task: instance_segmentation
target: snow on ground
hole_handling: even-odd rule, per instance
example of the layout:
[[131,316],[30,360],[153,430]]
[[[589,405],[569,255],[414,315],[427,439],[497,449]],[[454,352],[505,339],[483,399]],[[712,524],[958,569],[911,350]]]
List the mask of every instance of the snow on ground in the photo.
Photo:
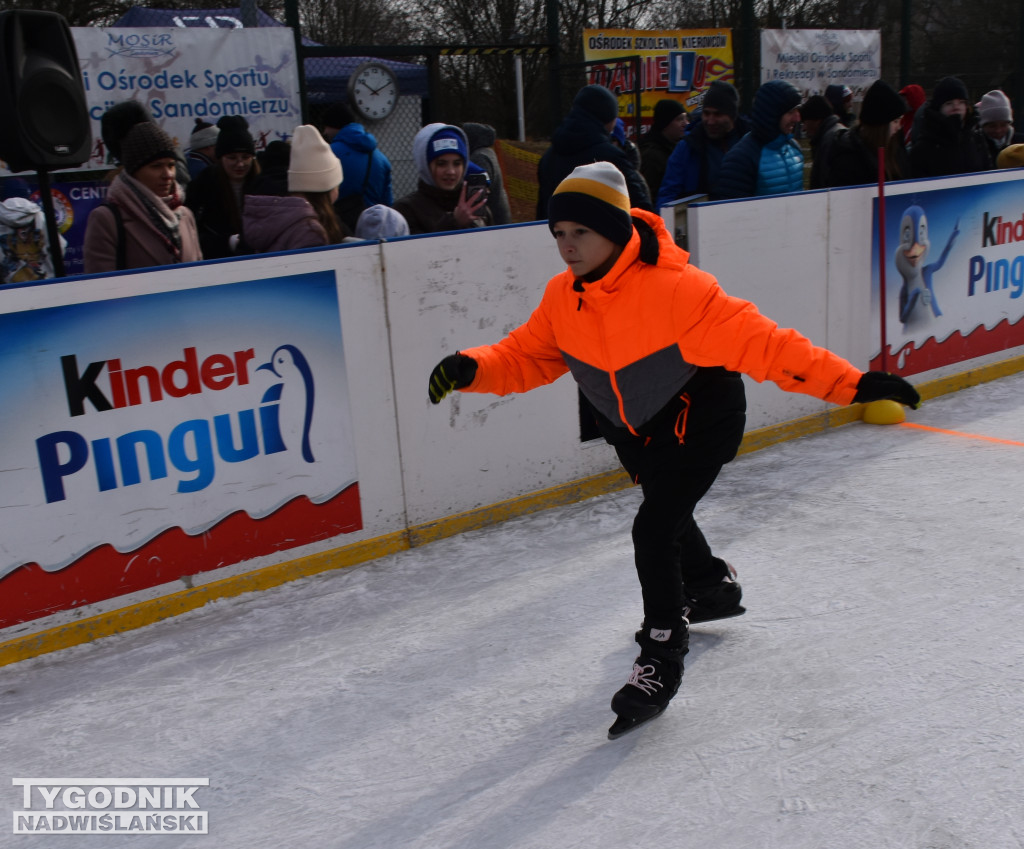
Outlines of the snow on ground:
[[[697,514],[714,549],[738,567],[748,609],[745,617],[693,627],[682,690],[662,717],[618,741],[608,741],[609,700],[630,672],[641,611],[628,534],[639,493],[632,490],[541,513],[366,564],[211,605],[157,625],[0,669],[0,785],[7,812],[22,809],[14,777],[209,776],[197,799],[209,813],[208,836],[24,836],[12,834],[10,813],[0,823],[0,847],[175,847],[345,849],[617,849],[643,846],[713,849],[995,848],[1024,846],[1024,636],[1019,612],[1024,542],[1024,446],[914,429],[857,424],[745,456],[728,466]],[[1024,375],[930,401],[909,418],[915,423],[1024,444]]]

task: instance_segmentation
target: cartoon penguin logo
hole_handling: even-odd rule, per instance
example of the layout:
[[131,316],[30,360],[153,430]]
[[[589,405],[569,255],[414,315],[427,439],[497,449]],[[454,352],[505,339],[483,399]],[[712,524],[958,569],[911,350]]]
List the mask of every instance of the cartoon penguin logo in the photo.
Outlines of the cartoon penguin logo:
[[315,399],[315,389],[312,371],[303,353],[294,345],[286,344],[278,347],[268,362],[257,367],[257,371],[266,370],[278,377],[283,382],[267,389],[263,399],[264,403],[284,397],[286,411],[293,411],[291,416],[284,414],[293,421],[283,423],[281,429],[282,433],[297,435],[300,440],[302,458],[309,463],[314,462],[310,439]]
[[943,266],[959,232],[959,218],[937,262],[925,265],[924,261],[930,248],[928,221],[924,209],[918,205],[912,205],[904,211],[900,226],[900,243],[896,250],[894,259],[896,267],[903,280],[899,295],[899,315],[904,327],[911,321],[918,306],[929,307],[936,318],[942,315],[934,288],[934,276]]

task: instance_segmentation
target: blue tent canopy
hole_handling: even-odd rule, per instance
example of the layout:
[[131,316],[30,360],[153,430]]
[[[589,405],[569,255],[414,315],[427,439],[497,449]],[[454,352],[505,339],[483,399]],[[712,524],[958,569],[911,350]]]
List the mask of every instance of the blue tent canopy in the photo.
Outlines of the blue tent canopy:
[[401,95],[408,96],[427,97],[429,93],[428,74],[426,66],[373,57],[341,56],[337,57],[315,57],[307,58],[304,65],[308,100],[311,104],[330,103],[347,100],[347,81],[354,69],[364,62],[369,61],[379,62],[391,68],[395,73]]
[[[210,9],[164,9],[133,7],[114,23],[114,27],[196,27],[241,28],[244,24],[242,7]],[[255,8],[257,27],[281,27],[285,25],[263,11]]]
[[[352,71],[363,62],[372,60],[388,66],[395,72],[402,95],[425,97],[429,95],[428,72],[424,65],[374,57],[339,56],[335,57],[313,57],[305,59],[304,66],[308,101],[313,104],[324,104],[347,100],[347,82]],[[194,27],[241,28],[243,24],[242,7],[180,10],[133,7],[115,22],[114,27]],[[285,25],[263,11],[255,8],[257,27],[281,27]],[[302,43],[312,46],[318,43],[304,38]]]

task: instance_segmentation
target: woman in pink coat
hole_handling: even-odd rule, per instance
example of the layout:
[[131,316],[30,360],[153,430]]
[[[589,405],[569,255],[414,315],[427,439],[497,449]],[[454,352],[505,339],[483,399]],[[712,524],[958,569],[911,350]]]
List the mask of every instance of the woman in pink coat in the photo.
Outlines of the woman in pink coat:
[[88,219],[84,243],[84,269],[87,274],[197,261],[202,259],[195,221],[191,211],[183,205],[182,191],[175,178],[176,154],[173,139],[155,123],[143,122],[132,127],[122,142],[122,170],[111,183],[105,203],[93,210]]

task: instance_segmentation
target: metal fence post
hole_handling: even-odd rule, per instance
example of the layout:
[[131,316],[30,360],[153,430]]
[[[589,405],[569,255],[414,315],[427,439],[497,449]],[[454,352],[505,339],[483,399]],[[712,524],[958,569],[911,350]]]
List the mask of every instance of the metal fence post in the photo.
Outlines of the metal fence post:
[[309,123],[309,115],[305,74],[305,53],[302,41],[298,5],[298,0],[285,0],[285,24],[292,29],[295,47],[300,99],[300,110],[303,125]]

